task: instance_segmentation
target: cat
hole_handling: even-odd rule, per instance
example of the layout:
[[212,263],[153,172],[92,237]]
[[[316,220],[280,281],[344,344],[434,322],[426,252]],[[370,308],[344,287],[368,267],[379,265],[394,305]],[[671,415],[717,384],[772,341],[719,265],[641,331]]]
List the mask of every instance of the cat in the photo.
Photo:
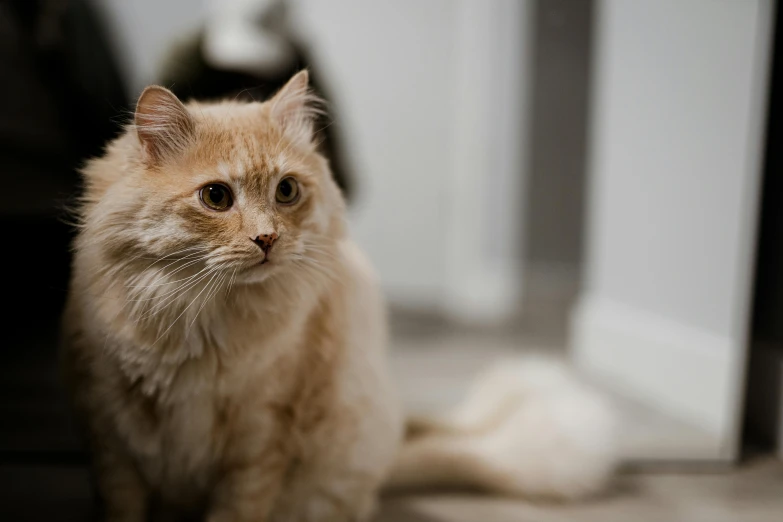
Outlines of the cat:
[[183,103],[165,87],[149,86],[138,99],[133,125],[82,169],[86,189],[80,207],[70,292],[63,319],[62,360],[73,403],[88,439],[106,520],[133,522],[156,518],[201,517],[210,522],[275,521],[366,521],[372,516],[380,488],[464,483],[505,494],[574,498],[600,489],[610,477],[614,462],[610,411],[593,392],[551,366],[505,364],[488,373],[462,407],[450,414],[407,423],[395,397],[385,358],[387,327],[381,291],[371,266],[347,234],[342,196],[314,142],[313,122],[320,104],[309,91],[307,71],[301,71],[266,102]]

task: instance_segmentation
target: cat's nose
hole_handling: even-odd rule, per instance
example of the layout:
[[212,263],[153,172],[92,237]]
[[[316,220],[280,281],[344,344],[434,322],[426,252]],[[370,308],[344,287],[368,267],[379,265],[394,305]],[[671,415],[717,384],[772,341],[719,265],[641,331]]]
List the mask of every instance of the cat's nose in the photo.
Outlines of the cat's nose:
[[279,236],[275,231],[270,234],[262,234],[251,240],[257,245],[257,246],[263,250],[265,254],[268,254],[275,241],[277,240]]

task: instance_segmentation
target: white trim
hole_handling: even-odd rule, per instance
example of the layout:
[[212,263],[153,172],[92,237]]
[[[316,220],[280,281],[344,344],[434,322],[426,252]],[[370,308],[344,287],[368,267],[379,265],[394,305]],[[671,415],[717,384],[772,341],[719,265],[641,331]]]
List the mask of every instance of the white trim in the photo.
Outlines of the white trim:
[[732,460],[736,457],[737,447],[731,435],[736,421],[734,409],[734,374],[736,366],[733,355],[741,351],[740,340],[719,336],[637,308],[599,298],[585,296],[580,299],[572,315],[571,349],[577,365],[619,391],[708,432],[721,442],[712,458]]
[[515,311],[521,295],[521,261],[520,250],[523,213],[519,202],[524,189],[523,169],[526,143],[526,110],[528,67],[530,2],[484,2],[476,0],[460,0],[457,17],[455,123],[454,152],[449,195],[445,260],[446,274],[442,306],[447,315],[463,321],[489,323],[502,321]]

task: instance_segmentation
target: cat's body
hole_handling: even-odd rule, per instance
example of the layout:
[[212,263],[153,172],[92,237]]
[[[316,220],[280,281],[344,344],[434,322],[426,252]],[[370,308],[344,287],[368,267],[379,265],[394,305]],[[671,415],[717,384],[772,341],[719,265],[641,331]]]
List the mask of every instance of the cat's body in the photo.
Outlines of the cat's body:
[[[112,518],[143,520],[153,503],[169,510],[209,513],[214,520],[349,520],[367,516],[376,492],[397,452],[403,426],[385,372],[385,320],[380,295],[370,268],[344,233],[341,200],[324,161],[296,133],[304,121],[275,122],[260,104],[225,103],[190,108],[195,132],[184,127],[167,130],[200,133],[184,149],[146,152],[134,129],[110,146],[106,155],[86,167],[87,192],[81,234],[77,240],[71,293],[64,320],[64,363],[75,393],[76,405],[86,420],[98,472],[99,488]],[[192,193],[211,180],[229,184],[242,211],[233,218],[203,207]],[[274,208],[274,182],[287,173],[301,177],[302,200],[297,207]],[[232,243],[220,234],[238,236],[239,245],[216,260],[199,247],[203,238],[216,250]],[[250,240],[270,229],[281,237],[266,256]],[[288,96],[304,96],[306,83],[289,87]],[[174,118],[161,103],[150,107],[164,118]],[[206,266],[226,266],[211,273]]]
[[[593,426],[584,437],[577,429],[562,433],[560,421],[526,413],[533,401],[513,397],[506,424],[480,399],[465,422],[435,421],[410,444],[402,445],[403,421],[392,393],[386,367],[386,327],[381,297],[372,270],[346,234],[341,196],[312,140],[311,112],[306,73],[300,73],[273,99],[264,103],[183,104],[162,88],[150,88],[140,97],[135,125],[84,168],[86,186],[69,300],[64,318],[63,361],[76,406],[90,440],[100,492],[109,520],[144,521],[151,514],[205,516],[209,522],[277,521],[290,522],[365,521],[370,514],[378,491],[386,479],[398,484],[419,484],[423,476],[442,476],[497,491],[574,497],[597,489],[607,478],[613,462],[607,450],[606,415],[596,401],[587,404]],[[525,473],[528,458],[543,459]],[[516,437],[533,428],[538,438]],[[568,455],[570,471],[556,454]],[[568,401],[584,392],[569,389]],[[424,475],[417,470],[418,460],[427,468]],[[541,454],[541,440],[552,447]],[[498,445],[489,432],[502,434]]]
[[[154,505],[187,513],[226,509],[230,515],[216,520],[263,520],[268,512],[270,520],[360,520],[370,513],[374,497],[397,453],[402,423],[385,374],[383,317],[374,281],[355,249],[346,243],[338,251],[344,262],[343,284],[326,289],[307,306],[275,311],[286,314],[272,321],[252,287],[232,290],[238,294],[222,305],[227,315],[220,328],[232,333],[216,340],[204,339],[203,354],[175,365],[154,357],[155,374],[164,384],[157,390],[142,390],[144,375],[131,379],[120,363],[104,355],[116,339],[106,339],[105,332],[76,325],[96,324],[95,315],[80,317],[81,306],[72,304],[66,317],[68,356],[78,384],[78,404],[91,422],[103,498],[117,504],[130,521],[136,508],[146,511]],[[115,474],[127,483],[112,484]],[[100,465],[102,458],[112,459],[105,467]],[[116,345],[115,350],[133,350]]]

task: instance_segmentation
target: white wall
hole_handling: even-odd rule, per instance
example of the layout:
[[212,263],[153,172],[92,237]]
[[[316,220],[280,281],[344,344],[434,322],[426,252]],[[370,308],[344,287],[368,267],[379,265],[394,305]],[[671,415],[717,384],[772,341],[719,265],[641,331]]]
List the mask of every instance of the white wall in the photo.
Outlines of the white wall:
[[353,0],[326,3],[313,0],[302,0],[297,11],[304,23],[303,31],[330,74],[343,122],[355,154],[361,192],[351,216],[357,240],[367,250],[380,273],[392,302],[415,307],[436,307],[467,320],[493,320],[503,318],[515,307],[519,292],[521,212],[524,148],[525,85],[521,74],[526,70],[527,2],[460,0],[373,2]]
[[637,1],[605,0],[599,6],[592,135],[586,285],[575,319],[575,350],[583,364],[619,382],[626,390],[716,434],[722,455],[734,454],[742,388],[760,166],[771,13],[770,1],[658,0]]
[[[522,75],[526,67],[527,3],[513,0],[400,0],[389,2],[297,0],[290,3],[298,32],[309,43],[330,88],[355,168],[359,193],[350,217],[354,233],[378,269],[391,300],[406,306],[449,309],[463,318],[496,319],[508,314],[518,300],[519,247],[522,227],[521,216],[525,85]],[[104,0],[116,23],[121,43],[129,49],[129,69],[135,92],[154,77],[158,61],[167,44],[205,17],[202,2],[169,2]]]
[[388,289],[397,299],[415,304],[430,305],[439,297],[445,278],[445,238],[449,172],[453,155],[456,63],[455,56],[457,3],[448,0],[385,2],[365,2],[358,0],[327,2],[303,0],[297,13],[304,21],[303,35],[310,41],[328,76],[353,158],[360,190],[352,216],[355,234],[371,257]]

